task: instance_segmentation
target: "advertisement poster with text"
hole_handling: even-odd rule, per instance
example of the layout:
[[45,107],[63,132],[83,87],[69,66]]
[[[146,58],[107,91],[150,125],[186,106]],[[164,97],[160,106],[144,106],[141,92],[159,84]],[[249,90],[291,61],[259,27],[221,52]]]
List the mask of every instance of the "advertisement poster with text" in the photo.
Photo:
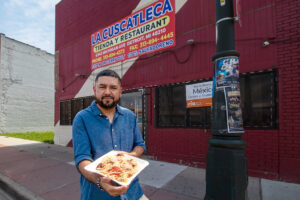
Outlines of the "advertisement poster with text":
[[216,86],[217,88],[230,86],[233,85],[239,84],[239,73],[238,68],[239,62],[238,57],[227,57],[225,58],[217,59],[215,62],[215,72]]
[[212,81],[207,81],[209,82],[195,83],[197,84],[186,85],[186,104],[187,108],[200,107],[204,107],[211,106],[212,104],[212,89],[213,85]]
[[92,70],[139,56],[172,47],[176,45],[175,36],[175,0],[159,0],[154,3],[134,13],[127,17],[120,20],[115,23],[96,32],[91,35],[91,70]]
[[240,104],[240,91],[238,88],[226,87],[224,90],[226,96],[227,116],[227,121],[228,133],[242,133],[244,129],[243,128],[242,112]]

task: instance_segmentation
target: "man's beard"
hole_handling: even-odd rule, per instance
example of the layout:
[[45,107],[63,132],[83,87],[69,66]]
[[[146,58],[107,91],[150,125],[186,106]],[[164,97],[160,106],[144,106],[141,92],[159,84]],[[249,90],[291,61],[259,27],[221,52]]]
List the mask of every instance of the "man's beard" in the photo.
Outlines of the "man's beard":
[[[96,99],[97,104],[101,107],[106,109],[110,109],[115,107],[119,102],[120,99],[115,100],[115,98],[111,96],[104,96],[100,99]],[[103,99],[108,97],[111,98],[112,98],[113,101],[111,102],[107,102],[109,101],[105,102],[107,101]]]

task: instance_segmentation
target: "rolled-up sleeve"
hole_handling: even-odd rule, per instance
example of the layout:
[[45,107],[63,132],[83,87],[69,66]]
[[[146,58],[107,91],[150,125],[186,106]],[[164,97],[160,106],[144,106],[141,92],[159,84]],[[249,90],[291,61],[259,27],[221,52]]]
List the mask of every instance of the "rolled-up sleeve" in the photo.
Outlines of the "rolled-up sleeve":
[[82,161],[84,160],[88,160],[93,161],[92,155],[91,152],[91,146],[86,128],[84,124],[84,122],[81,116],[79,115],[77,115],[74,120],[73,122],[72,133],[73,144],[74,156],[75,164],[76,168],[78,168],[78,164]]
[[141,134],[140,129],[137,122],[137,120],[135,117],[135,121],[134,136],[134,147],[136,146],[140,146],[144,148],[145,152],[146,150],[146,146]]

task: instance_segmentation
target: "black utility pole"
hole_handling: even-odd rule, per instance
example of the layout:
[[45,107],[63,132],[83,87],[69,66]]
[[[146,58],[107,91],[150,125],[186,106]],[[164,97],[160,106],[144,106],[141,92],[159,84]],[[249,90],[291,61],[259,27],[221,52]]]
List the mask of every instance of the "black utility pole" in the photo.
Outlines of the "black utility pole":
[[234,32],[233,0],[216,0],[216,31],[217,53],[211,58],[214,62],[214,90],[211,123],[211,130],[212,138],[208,140],[209,146],[207,155],[206,178],[206,191],[205,200],[244,200],[246,197],[246,192],[248,180],[247,171],[247,160],[244,151],[246,142],[240,138],[244,132],[240,103],[240,93],[238,63],[239,52],[235,51]]

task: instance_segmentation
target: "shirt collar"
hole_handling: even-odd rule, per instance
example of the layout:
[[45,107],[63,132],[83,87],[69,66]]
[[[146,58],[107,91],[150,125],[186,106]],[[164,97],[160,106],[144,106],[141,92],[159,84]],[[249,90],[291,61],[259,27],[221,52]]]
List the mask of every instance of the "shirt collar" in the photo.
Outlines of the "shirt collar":
[[[91,105],[91,109],[94,114],[97,115],[102,115],[102,114],[101,110],[97,107],[96,101],[94,100]],[[116,108],[116,112],[119,114],[123,115],[124,113],[124,112],[121,106],[117,105]]]

